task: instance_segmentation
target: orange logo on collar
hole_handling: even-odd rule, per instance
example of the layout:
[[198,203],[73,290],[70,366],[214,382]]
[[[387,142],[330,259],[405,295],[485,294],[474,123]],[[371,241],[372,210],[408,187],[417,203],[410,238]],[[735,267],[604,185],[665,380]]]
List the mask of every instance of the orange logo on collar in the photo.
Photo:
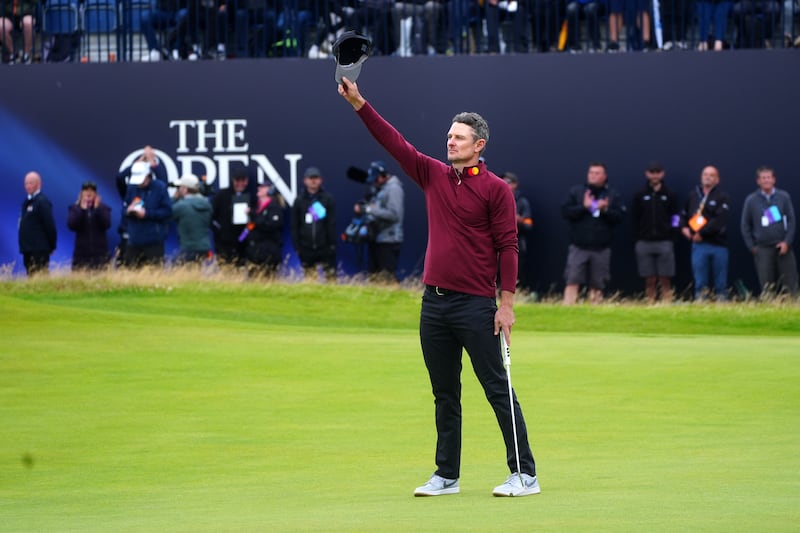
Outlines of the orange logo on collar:
[[478,167],[477,166],[475,167],[471,167],[469,171],[471,175],[478,175],[479,173],[480,172]]

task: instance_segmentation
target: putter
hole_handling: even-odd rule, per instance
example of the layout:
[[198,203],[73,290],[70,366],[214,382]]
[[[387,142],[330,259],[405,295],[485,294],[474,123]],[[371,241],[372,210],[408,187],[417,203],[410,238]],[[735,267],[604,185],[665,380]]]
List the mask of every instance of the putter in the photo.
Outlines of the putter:
[[513,433],[514,446],[517,470],[521,486],[524,490],[525,486],[522,476],[519,453],[515,414],[515,410],[513,392],[511,378],[511,364],[510,349],[506,340],[504,332],[501,330],[499,334],[501,341],[501,355],[503,359],[503,363],[506,369],[507,375],[509,397],[511,413],[511,417]]

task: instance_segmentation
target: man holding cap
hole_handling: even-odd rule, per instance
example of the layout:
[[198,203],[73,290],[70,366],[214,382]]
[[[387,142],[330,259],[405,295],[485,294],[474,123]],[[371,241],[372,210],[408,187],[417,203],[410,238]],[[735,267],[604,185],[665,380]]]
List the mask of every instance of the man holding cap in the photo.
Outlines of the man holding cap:
[[[420,342],[434,397],[437,440],[435,455],[436,470],[428,482],[414,490],[414,496],[437,496],[459,493],[462,416],[460,375],[463,349],[468,353],[475,373],[496,416],[503,436],[506,462],[511,475],[492,491],[495,496],[523,496],[540,493],[533,454],[529,445],[525,420],[503,364],[498,333],[510,343],[510,332],[515,320],[513,304],[518,265],[517,228],[513,193],[504,181],[489,171],[481,158],[489,137],[488,124],[478,113],[460,112],[453,119],[447,134],[446,149],[448,164],[421,153],[412,145],[363,98],[356,85],[345,76],[338,88],[339,94],[352,106],[371,134],[395,158],[403,171],[425,192],[428,220],[428,240],[423,277],[426,288],[423,294],[420,321]],[[501,280],[499,309],[496,301],[498,272]]]
[[162,265],[164,260],[164,243],[168,234],[168,223],[172,214],[172,207],[167,188],[163,182],[153,178],[151,165],[143,161],[137,161],[131,167],[129,183],[123,204],[124,214],[127,218],[128,236],[128,244],[124,259],[124,266],[136,268],[146,265]]

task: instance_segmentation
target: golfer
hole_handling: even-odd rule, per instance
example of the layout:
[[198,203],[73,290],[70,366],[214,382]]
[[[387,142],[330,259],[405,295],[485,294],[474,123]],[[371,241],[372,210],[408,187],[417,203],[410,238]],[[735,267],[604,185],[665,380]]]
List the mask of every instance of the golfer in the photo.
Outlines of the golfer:
[[[437,437],[435,460],[437,469],[428,482],[414,491],[415,496],[434,496],[459,493],[462,418],[460,377],[462,350],[466,349],[475,372],[496,415],[505,442],[507,463],[511,473],[506,482],[493,489],[494,496],[521,496],[540,493],[534,460],[528,441],[525,423],[516,395],[512,392],[520,469],[518,474],[507,376],[500,353],[499,332],[508,340],[514,321],[513,302],[518,264],[516,212],[512,191],[504,181],[489,171],[480,159],[489,137],[488,124],[479,114],[467,112],[455,115],[447,135],[447,164],[419,152],[362,97],[357,86],[345,77],[338,86],[338,93],[351,104],[372,135],[396,160],[405,173],[421,187],[425,194],[429,224],[423,279],[426,287],[422,299],[420,322],[421,347],[434,394]],[[501,286],[499,309],[496,303],[498,268]]]

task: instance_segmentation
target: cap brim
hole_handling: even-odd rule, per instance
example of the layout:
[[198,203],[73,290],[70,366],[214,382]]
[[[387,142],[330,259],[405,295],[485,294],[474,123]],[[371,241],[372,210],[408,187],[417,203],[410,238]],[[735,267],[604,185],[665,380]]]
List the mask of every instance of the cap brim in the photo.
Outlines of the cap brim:
[[134,185],[140,185],[144,182],[147,175],[148,174],[142,174],[140,175],[131,175],[129,179],[129,184]]
[[363,64],[369,56],[364,55],[354,63],[347,65],[343,65],[337,64],[335,75],[336,82],[340,84],[342,83],[342,77],[346,77],[350,82],[354,82],[358,79]]

